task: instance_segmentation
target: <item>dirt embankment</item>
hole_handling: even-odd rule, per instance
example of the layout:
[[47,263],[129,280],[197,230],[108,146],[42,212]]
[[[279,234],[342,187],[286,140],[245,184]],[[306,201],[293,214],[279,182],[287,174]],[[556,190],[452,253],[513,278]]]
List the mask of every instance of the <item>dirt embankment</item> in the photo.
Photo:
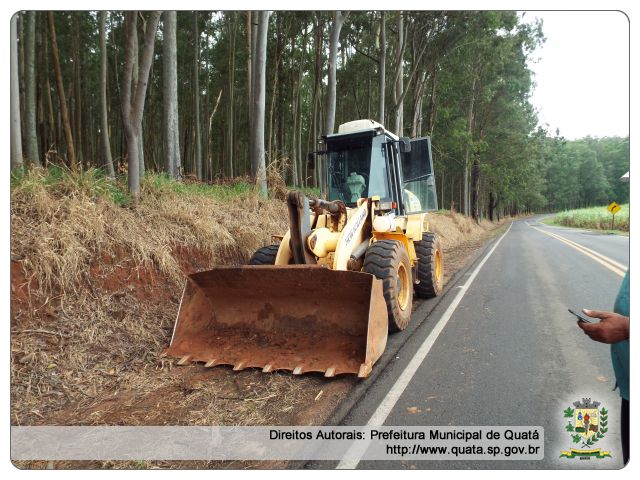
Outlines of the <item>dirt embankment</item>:
[[[254,368],[234,373],[229,366],[207,369],[202,365],[176,366],[175,361],[159,355],[169,343],[185,275],[221,264],[244,263],[256,248],[271,243],[271,234],[287,230],[286,206],[280,200],[261,200],[251,194],[223,201],[201,195],[182,196],[174,194],[146,192],[135,207],[122,207],[76,190],[65,191],[36,184],[12,190],[11,221],[11,415],[12,425],[270,425],[321,424],[358,379],[348,375],[329,380],[319,375],[293,376],[289,373],[264,374]],[[498,225],[487,222],[478,225],[456,214],[435,214],[430,216],[432,228],[441,235],[445,256],[445,274],[447,278],[464,263],[468,255],[491,235]]]

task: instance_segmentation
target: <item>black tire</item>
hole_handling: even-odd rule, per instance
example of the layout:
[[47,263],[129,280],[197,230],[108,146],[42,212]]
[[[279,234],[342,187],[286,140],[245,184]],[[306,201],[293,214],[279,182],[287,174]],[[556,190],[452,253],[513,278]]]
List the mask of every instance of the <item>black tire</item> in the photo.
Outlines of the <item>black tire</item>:
[[411,276],[411,267],[408,255],[404,247],[400,242],[392,240],[382,240],[374,243],[368,247],[365,257],[363,271],[374,275],[383,281],[383,292],[387,307],[389,323],[389,331],[394,332],[404,330],[410,322],[413,296],[413,282]]
[[279,249],[279,245],[276,244],[263,247],[257,250],[252,256],[249,261],[249,265],[274,265],[276,260],[277,253]]
[[424,298],[432,298],[438,296],[442,292],[443,284],[443,258],[441,246],[437,234],[424,232],[422,241],[414,242],[415,249],[418,260],[418,276],[419,283],[414,285],[414,290],[417,297]]

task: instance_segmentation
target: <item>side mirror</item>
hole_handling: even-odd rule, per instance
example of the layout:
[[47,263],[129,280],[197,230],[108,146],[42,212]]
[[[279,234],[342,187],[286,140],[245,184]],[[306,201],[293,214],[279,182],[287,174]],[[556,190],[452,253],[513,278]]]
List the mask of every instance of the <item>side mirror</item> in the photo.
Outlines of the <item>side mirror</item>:
[[310,170],[315,170],[316,162],[316,160],[315,153],[311,152],[307,154],[307,168]]
[[411,143],[409,138],[405,137],[401,137],[399,143],[399,148],[401,153],[407,153],[411,152]]

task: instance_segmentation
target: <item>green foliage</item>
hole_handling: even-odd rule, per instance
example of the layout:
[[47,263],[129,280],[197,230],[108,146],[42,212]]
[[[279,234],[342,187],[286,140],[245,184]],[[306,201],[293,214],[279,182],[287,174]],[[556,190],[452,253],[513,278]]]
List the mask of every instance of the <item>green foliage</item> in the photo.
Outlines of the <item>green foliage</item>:
[[603,407],[600,412],[600,421],[599,430],[586,441],[586,445],[591,446],[603,438],[608,429],[606,428],[608,423],[608,411]]
[[572,423],[569,422],[565,427],[568,432],[572,432],[574,431],[574,427],[573,427]]
[[599,139],[588,137],[584,139],[569,141],[557,136],[544,139],[543,155],[546,180],[546,196],[551,210],[568,209],[606,204],[612,201],[622,204],[629,201],[629,184],[621,182],[619,178],[629,170],[629,138],[612,137]]
[[[47,169],[41,168],[12,172],[11,183],[12,190],[35,191],[40,188],[44,188],[59,195],[85,195],[90,198],[98,198],[107,199],[119,205],[125,205],[132,200],[127,191],[126,176],[121,176],[114,180],[109,179],[102,170],[93,168],[83,172],[73,173],[66,169],[51,165]],[[142,181],[142,194],[151,195],[176,194],[188,196],[205,196],[220,199],[227,199],[251,194],[253,190],[253,185],[247,181],[241,180],[212,185],[196,182],[182,182],[170,179],[166,173],[148,173]]]
[[[491,195],[497,208],[508,211],[561,210],[604,204],[614,200],[621,204],[629,202],[629,185],[617,181],[629,168],[629,138],[588,138],[570,141],[537,127],[537,114],[529,101],[534,81],[528,65],[535,49],[544,42],[542,23],[526,23],[519,12],[507,11],[386,11],[386,42],[385,127],[394,130],[396,112],[402,105],[404,129],[398,135],[431,136],[440,207],[460,209],[466,159],[477,167],[479,204],[486,210]],[[198,39],[194,33],[194,11],[180,11],[177,15],[177,64],[181,160],[185,177],[195,170],[194,48],[198,40],[201,130],[208,184],[175,183],[157,174],[143,180],[147,191],[167,191],[227,198],[251,191],[249,145],[247,11],[215,11],[198,13]],[[292,164],[296,163],[308,195],[318,195],[311,173],[304,168],[306,152],[312,151],[324,120],[323,83],[328,71],[326,53],[331,23],[331,11],[274,11],[269,20],[266,83],[266,126],[267,162],[282,162],[285,183],[295,186]],[[64,81],[72,117],[74,140],[86,168],[103,166],[98,141],[100,59],[96,11],[59,11],[54,13]],[[336,125],[359,118],[379,118],[378,56],[380,52],[380,11],[351,11],[342,30],[337,67]],[[120,91],[125,53],[122,11],[109,11],[106,24],[108,67],[107,84],[108,122],[115,167],[122,170],[127,161],[121,119]],[[163,171],[163,24],[157,32],[155,53],[147,91],[143,127],[145,162],[148,171]],[[55,162],[66,154],[57,122],[50,123],[47,101],[39,107],[38,118],[44,118],[39,140]],[[107,195],[122,204],[129,201],[121,179],[100,183],[97,170],[78,180],[93,195]],[[50,68],[44,11],[38,13],[36,74],[40,79]],[[407,42],[402,55],[404,96],[401,105],[394,90],[399,56],[397,26],[402,14]],[[51,119],[59,118],[55,89],[48,93],[41,81],[39,99],[53,93]],[[56,173],[49,168],[46,182],[55,181]],[[142,13],[138,23],[140,40],[144,17]]]
[[[548,223],[571,227],[579,228],[603,230],[607,230],[611,229],[611,215],[607,209],[607,204],[602,206],[564,211],[559,213],[548,219]],[[629,204],[623,204],[620,211],[615,215],[614,230],[619,230],[628,232],[630,227]]]
[[171,179],[166,173],[155,173],[146,175],[142,183],[142,191],[153,194],[176,193],[186,195],[202,195],[220,199],[224,199],[241,196],[250,193],[253,189],[253,185],[244,180],[210,185],[205,183],[193,182],[181,182]]
[[574,411],[571,407],[569,407],[563,411],[564,417],[565,418],[569,418],[573,417]]
[[107,198],[120,205],[124,205],[130,200],[126,185],[126,178],[120,178],[112,180],[105,176],[105,172],[100,169],[93,168],[76,173],[70,172],[67,168],[51,165],[47,168],[34,168],[26,171],[12,172],[11,185],[12,190],[34,191],[41,188],[63,195],[85,195],[91,198]]
[[[301,188],[296,188],[299,190],[303,191],[308,197],[312,197],[319,198],[320,196],[320,190],[319,188],[309,187],[303,187]],[[292,190],[296,189],[295,187],[291,186],[290,185],[289,189]]]

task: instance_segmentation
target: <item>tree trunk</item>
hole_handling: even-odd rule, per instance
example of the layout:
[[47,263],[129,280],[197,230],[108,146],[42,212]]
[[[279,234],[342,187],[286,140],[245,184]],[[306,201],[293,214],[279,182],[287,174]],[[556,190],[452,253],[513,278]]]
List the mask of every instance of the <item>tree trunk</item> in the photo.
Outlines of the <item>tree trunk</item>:
[[110,146],[109,131],[107,99],[107,61],[106,38],[105,25],[106,27],[106,11],[99,12],[99,33],[101,64],[100,85],[101,103],[101,135],[103,151],[103,162],[107,169],[107,173],[110,178],[115,178],[115,174]]
[[[20,121],[20,127],[21,135],[25,130],[24,122],[25,116],[24,108],[26,103],[25,100],[25,87],[24,83],[25,73],[25,52],[24,43],[25,45],[24,36],[25,31],[24,22],[24,12],[17,16],[17,36],[18,58],[18,78],[20,79],[19,86]],[[22,145],[23,151],[24,156],[24,145]]]
[[306,56],[307,42],[308,38],[305,25],[302,48],[300,56],[300,62],[298,76],[298,83],[296,107],[298,117],[296,121],[298,127],[297,136],[297,156],[295,159],[298,164],[297,170],[298,172],[298,177],[297,182],[299,186],[305,186],[306,176],[304,173],[302,157],[303,157],[301,141],[302,131],[302,105],[303,75],[303,71],[304,59]]
[[41,57],[40,64],[42,68],[37,70],[42,74],[41,96],[42,100],[47,105],[43,105],[43,122],[45,126],[43,129],[46,133],[41,140],[43,163],[46,167],[48,160],[48,155],[49,149],[57,148],[57,128],[55,122],[55,117],[49,76],[50,76],[49,50],[47,36],[47,19],[46,15],[40,15],[41,22],[39,26],[41,45]]
[[73,119],[72,126],[74,134],[76,159],[81,169],[84,165],[82,126],[81,76],[80,53],[79,26],[79,22],[78,18],[79,12],[74,12],[71,17],[72,27],[73,63],[73,80],[72,84],[73,88],[70,94],[73,107],[72,112]]
[[275,155],[272,149],[272,142],[274,135],[274,114],[277,95],[276,94],[278,85],[279,67],[282,55],[281,38],[281,32],[282,16],[275,12],[276,18],[276,59],[274,63],[274,72],[271,93],[270,109],[269,114],[268,144],[266,152],[269,162],[275,161]]
[[37,166],[41,165],[38,149],[36,113],[36,80],[34,68],[35,64],[35,35],[36,11],[29,11],[26,13],[27,19],[26,23],[25,50],[25,98],[26,102],[25,109],[25,142],[26,158]]
[[217,168],[214,168],[214,164],[213,157],[214,153],[213,136],[212,129],[213,123],[213,119],[217,111],[222,94],[222,88],[219,93],[213,110],[209,118],[208,129],[208,161],[210,172],[210,179],[213,181],[215,173],[217,173]]
[[201,139],[200,104],[199,68],[200,60],[199,58],[200,54],[200,47],[198,23],[198,12],[194,12],[194,32],[195,36],[194,47],[194,69],[193,73],[194,77],[194,93],[195,129],[195,162],[197,179],[202,181],[202,150]]
[[297,32],[293,31],[291,38],[291,52],[292,52],[290,61],[291,99],[292,115],[291,150],[291,154],[290,158],[291,162],[291,183],[295,189],[298,187],[297,179],[298,177],[298,167],[296,146],[297,116],[297,100],[296,91],[300,86],[294,79],[295,56],[296,46]]
[[254,135],[252,158],[253,170],[255,173],[255,180],[256,186],[261,196],[267,197],[267,189],[265,159],[264,130],[265,116],[265,93],[267,40],[269,11],[260,11],[258,14],[258,23],[256,35],[256,41],[253,96],[253,107],[254,119],[252,135]]
[[480,166],[479,161],[477,155],[474,155],[474,159],[471,171],[471,211],[472,217],[477,223],[479,220],[479,190],[480,170]]
[[471,96],[470,98],[467,116],[468,130],[468,140],[465,148],[464,169],[463,181],[464,183],[464,209],[463,211],[464,215],[469,216],[470,211],[469,190],[469,162],[473,138],[473,124],[474,116],[475,94],[475,89],[476,79],[474,74],[472,79]]
[[415,94],[414,113],[413,117],[412,126],[411,137],[414,138],[418,137],[421,133],[421,129],[422,107],[424,95],[424,91],[426,79],[426,70],[423,70],[419,79],[417,80],[415,90]]
[[385,12],[382,10],[380,20],[380,33],[379,40],[380,44],[379,49],[379,68],[378,72],[379,80],[379,106],[378,110],[379,114],[379,121],[383,126],[385,123],[385,91],[386,59],[386,25]]
[[428,122],[427,129],[429,136],[432,136],[435,125],[436,119],[436,96],[437,74],[437,70],[434,65],[431,75],[431,92],[429,100]]
[[137,11],[126,11],[125,16],[125,57],[122,96],[122,104],[123,122],[127,143],[129,177],[128,182],[129,191],[136,198],[140,192],[140,160],[139,156],[144,106],[149,74],[153,57],[153,52],[155,44],[155,36],[161,12],[157,11],[152,12],[147,22],[138,81],[135,87],[135,95],[132,95],[132,82],[137,32]]
[[[234,101],[235,103],[235,55],[236,27],[236,21],[235,12],[227,12],[229,20],[229,35],[230,39],[229,48],[229,66],[228,89],[228,97],[229,101],[228,110],[228,119],[227,138],[229,169],[230,178],[234,178],[234,159],[235,137],[234,132],[235,124],[234,120],[235,114]],[[249,83],[248,87],[250,92],[252,87]],[[249,100],[249,112],[251,109],[251,105]],[[251,125],[251,118],[249,113],[249,122]],[[250,11],[248,13],[250,22]],[[249,69],[251,61],[249,60]],[[251,72],[247,73],[251,76]]]
[[[133,39],[134,43],[133,49],[134,53],[133,61],[132,80],[132,96],[135,97],[138,83],[139,73],[139,46],[137,28],[136,29],[136,33]],[[139,172],[141,179],[144,175],[145,166],[144,161],[144,155],[143,140],[144,136],[142,123],[140,126],[140,132],[138,138],[138,150]]]
[[248,54],[247,59],[247,103],[249,134],[249,146],[250,156],[253,152],[253,143],[254,137],[252,133],[253,131],[253,117],[252,113],[253,103],[253,90],[254,86],[253,75],[254,56],[255,54],[254,31],[253,24],[254,20],[252,11],[246,11],[246,32],[247,50]]
[[[319,113],[321,105],[321,87],[322,65],[323,31],[323,25],[319,20],[316,12],[314,16],[315,39],[314,44],[315,58],[314,81],[314,87],[312,104],[313,104],[312,122],[313,132],[313,143],[312,147],[314,151],[319,135],[321,122]],[[318,188],[319,184],[318,176],[319,170],[322,166],[317,164],[313,171],[313,186]]]
[[329,51],[328,78],[328,83],[326,101],[326,111],[324,135],[334,134],[334,130],[336,106],[336,65],[340,32],[344,22],[349,13],[343,15],[341,11],[335,11],[334,16],[334,20],[331,31]]
[[57,41],[53,13],[54,12],[48,11],[48,23],[51,46],[52,58],[55,71],[57,88],[60,106],[60,110],[67,148],[67,157],[69,168],[73,171],[77,171],[77,165],[72,133],[67,106],[65,93],[59,57]]
[[493,191],[489,191],[488,213],[489,219],[492,223],[494,220],[494,212],[496,212],[496,208],[498,204],[498,197],[494,195]]
[[164,13],[163,24],[163,120],[165,130],[164,141],[165,168],[171,178],[179,179],[182,175],[180,152],[179,116],[178,101],[177,66],[177,48],[176,39],[177,15],[176,11],[168,11]]
[[11,137],[11,170],[23,167],[22,141],[21,136],[20,109],[19,74],[18,57],[18,40],[17,23],[19,14],[15,13],[10,21],[10,28],[11,38],[10,49],[10,70],[11,74],[10,85],[10,94],[11,100],[10,105],[11,127],[10,125]]
[[[253,73],[253,77],[251,87],[251,122],[254,122],[254,120],[256,113],[253,109],[255,98],[254,100],[255,92],[255,77],[257,68],[257,54],[256,50],[257,46],[258,31],[258,27],[260,20],[259,15],[259,11],[252,11],[251,47],[252,54],[251,59],[252,62],[251,69]],[[255,145],[250,148],[248,156],[251,159],[253,152],[256,147]],[[255,175],[252,165],[254,164],[251,161],[249,166],[253,175]],[[255,124],[251,123],[252,128],[255,128]]]
[[397,71],[396,72],[394,91],[395,117],[395,133],[399,136],[403,136],[403,109],[404,75],[403,66],[404,68],[404,60],[403,62],[405,48],[404,27],[404,17],[402,12],[399,12],[398,25],[398,40],[396,64]]

